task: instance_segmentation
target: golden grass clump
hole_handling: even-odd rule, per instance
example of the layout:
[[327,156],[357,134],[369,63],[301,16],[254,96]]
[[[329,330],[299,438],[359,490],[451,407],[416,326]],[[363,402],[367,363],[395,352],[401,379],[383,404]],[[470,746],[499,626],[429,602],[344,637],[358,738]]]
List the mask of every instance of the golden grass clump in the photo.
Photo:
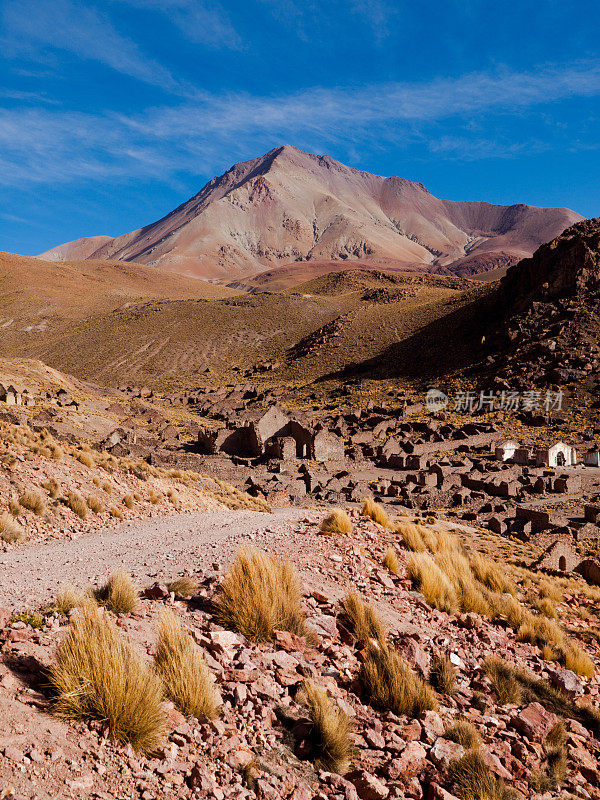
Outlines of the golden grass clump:
[[364,502],[361,511],[361,515],[368,517],[385,528],[390,528],[390,518],[385,509],[371,498],[367,498]]
[[106,481],[102,484],[102,488],[107,494],[111,494],[113,490],[113,488],[110,482]]
[[546,760],[545,769],[538,771],[534,771],[529,780],[531,788],[540,793],[548,792],[558,789],[564,782],[567,776],[567,759],[566,742],[567,734],[564,723],[560,720],[549,732],[543,744]]
[[341,509],[334,509],[331,513],[326,516],[321,523],[320,530],[323,533],[344,534],[348,534],[352,532],[353,528],[351,520],[347,512]]
[[176,616],[171,611],[164,611],[160,617],[157,647],[155,658],[157,672],[164,686],[166,695],[183,715],[198,717],[204,715],[210,718],[215,717],[221,704],[221,698],[213,677],[197,645]]
[[381,647],[385,647],[387,642],[387,632],[383,623],[372,604],[366,604],[359,593],[353,589],[349,589],[342,601],[342,608],[343,614],[358,641],[366,643],[374,639]]
[[103,509],[103,505],[101,501],[95,495],[90,495],[87,499],[87,504],[89,509],[94,513],[100,513]]
[[397,533],[401,536],[406,547],[413,552],[425,552],[427,548],[420,531],[420,527],[412,523],[404,522],[399,522],[394,527],[394,532]]
[[432,659],[429,675],[429,681],[434,688],[439,692],[451,696],[456,692],[456,685],[457,671],[448,656],[444,656],[436,657]]
[[501,658],[494,656],[490,656],[483,661],[483,671],[489,679],[495,694],[500,705],[515,704],[519,704],[522,699],[522,690],[519,682],[514,679],[514,670],[505,662]]
[[481,586],[475,579],[467,557],[458,550],[450,549],[443,549],[435,555],[435,563],[450,581],[457,595],[460,608],[466,612],[473,612],[483,615],[490,616],[490,607],[482,591]]
[[151,504],[155,505],[159,503],[161,499],[161,496],[159,495],[152,489],[150,492],[148,499]]
[[118,741],[130,743],[139,752],[150,753],[164,742],[165,730],[165,715],[163,701],[163,688],[157,675],[143,662],[110,621],[102,617],[94,606],[84,606],[71,622],[70,630],[58,647],[55,662],[50,671],[50,681],[55,693],[54,712],[65,718],[78,719],[94,718],[107,723],[112,736]]
[[307,706],[312,725],[312,730],[310,736],[312,747],[311,756],[319,768],[344,775],[349,769],[354,748],[350,737],[351,723],[347,714],[335,703],[329,698],[325,689],[318,686],[313,681],[305,681],[296,696],[297,701]]
[[43,488],[47,491],[49,495],[52,499],[56,499],[60,493],[60,485],[55,478],[50,478],[42,484]]
[[423,711],[436,709],[438,705],[435,693],[410,667],[406,661],[392,648],[371,646],[361,666],[360,680],[367,697],[372,704],[384,710],[389,710],[397,714],[405,714],[414,718]]
[[67,494],[66,502],[68,506],[76,515],[82,519],[86,519],[88,512],[88,504],[84,498],[77,492],[72,491]]
[[547,597],[543,597],[534,605],[540,613],[546,617],[550,619],[557,619],[558,615],[556,610],[551,600]]
[[564,598],[560,587],[556,584],[548,580],[542,580],[539,585],[538,589],[539,593],[542,598],[547,598],[556,603],[562,602]]
[[513,595],[509,594],[489,593],[487,598],[490,605],[492,618],[503,617],[507,620],[510,626],[515,630],[519,628],[523,622],[526,613],[523,607]]
[[581,646],[576,641],[572,641],[564,647],[561,652],[562,660],[566,668],[589,679],[593,677],[595,673],[595,667],[593,662]]
[[7,512],[5,512],[0,515],[0,539],[9,544],[14,544],[24,540],[26,536],[24,529],[14,519],[12,515]]
[[175,595],[186,598],[194,596],[198,590],[198,582],[188,576],[182,576],[166,584],[169,591],[174,593]]
[[481,745],[481,738],[476,728],[466,719],[458,718],[451,727],[445,730],[444,737],[463,746],[465,750],[478,749]]
[[490,590],[502,594],[507,593],[512,595],[516,595],[516,587],[512,581],[506,576],[498,564],[482,555],[478,553],[473,553],[470,557],[470,565],[476,579]]
[[479,752],[471,750],[461,758],[450,762],[449,769],[449,777],[457,788],[462,800],[509,800],[515,797],[513,791],[506,787],[502,779],[496,778]]
[[120,520],[124,520],[124,515],[122,511],[118,508],[112,505],[109,512],[110,516]]
[[134,498],[132,494],[128,493],[123,497],[122,501],[125,506],[129,509],[133,509],[134,505]]
[[137,609],[139,605],[139,590],[135,585],[131,576],[126,571],[120,571],[111,575],[107,583],[95,592],[95,596],[98,602],[109,610],[115,613],[134,613]]
[[72,609],[84,607],[88,604],[95,606],[97,605],[93,596],[90,592],[83,594],[72,586],[68,585],[60,589],[55,601],[49,608],[50,611],[54,611],[66,616]]
[[521,641],[529,642],[539,647],[548,646],[561,649],[565,643],[565,636],[563,631],[560,627],[557,622],[544,616],[526,613],[523,622],[517,632],[517,638]]
[[80,451],[76,453],[76,458],[80,463],[89,468],[93,468],[95,466],[95,462],[93,457],[91,453],[87,451]]
[[45,512],[46,508],[43,496],[38,491],[27,490],[19,498],[19,504],[24,508],[31,511],[37,515],[42,516]]
[[216,603],[216,618],[226,627],[234,629],[253,641],[267,641],[271,639],[275,630],[286,630],[299,635],[306,634],[305,616],[301,604],[301,589],[295,570],[289,562],[255,549],[243,548],[239,552],[233,565],[221,585]]
[[452,613],[458,609],[458,598],[453,585],[449,578],[427,553],[414,552],[407,561],[407,572],[429,605],[439,609]]
[[400,575],[401,567],[400,562],[397,554],[394,548],[390,546],[387,550],[383,559],[383,566],[391,572],[396,575]]

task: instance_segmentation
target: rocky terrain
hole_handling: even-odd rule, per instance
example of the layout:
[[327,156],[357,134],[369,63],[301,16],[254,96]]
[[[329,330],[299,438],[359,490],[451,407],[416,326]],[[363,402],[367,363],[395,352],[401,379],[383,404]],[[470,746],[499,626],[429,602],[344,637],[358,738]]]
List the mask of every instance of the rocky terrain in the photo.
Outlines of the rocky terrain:
[[385,178],[347,167],[328,156],[316,156],[286,145],[253,160],[237,164],[221,176],[214,178],[196,195],[161,220],[106,242],[104,236],[63,244],[40,255],[47,260],[87,258],[134,261],[196,277],[229,279],[263,271],[265,267],[305,260],[351,260],[390,259],[401,265],[418,265],[421,269],[468,275],[505,266],[529,254],[581,217],[568,209],[544,209],[524,205],[500,206],[487,203],[440,200],[429,193],[423,185],[397,177]]

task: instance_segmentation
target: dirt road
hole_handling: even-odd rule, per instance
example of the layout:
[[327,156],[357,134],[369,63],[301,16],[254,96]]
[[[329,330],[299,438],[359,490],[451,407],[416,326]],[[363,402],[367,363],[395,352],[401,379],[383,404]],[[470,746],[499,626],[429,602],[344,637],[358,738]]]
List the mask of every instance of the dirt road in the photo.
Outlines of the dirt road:
[[144,586],[158,579],[169,579],[185,572],[203,571],[211,568],[213,563],[228,564],[241,544],[253,544],[268,549],[269,541],[280,540],[292,532],[294,523],[306,516],[306,510],[286,508],[275,510],[273,514],[250,511],[232,511],[208,513],[188,513],[128,522],[117,527],[82,536],[76,539],[21,546],[0,554],[0,606],[32,609],[53,598],[61,585],[70,584],[82,589],[105,580],[113,571],[126,569]]

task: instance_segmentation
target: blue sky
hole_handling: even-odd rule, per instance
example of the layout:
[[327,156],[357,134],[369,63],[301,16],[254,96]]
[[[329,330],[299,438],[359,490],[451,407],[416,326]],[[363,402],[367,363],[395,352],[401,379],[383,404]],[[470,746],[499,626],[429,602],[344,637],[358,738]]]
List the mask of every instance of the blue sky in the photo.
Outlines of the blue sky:
[[0,0],[0,249],[33,255],[61,242],[92,234],[117,235],[153,221],[198,192],[205,182],[240,160],[254,157],[284,143],[332,156],[352,166],[385,175],[394,174],[423,182],[432,193],[445,198],[570,207],[587,216],[600,216],[600,2],[583,0],[574,5],[563,0],[422,0],[310,0],[30,0]]

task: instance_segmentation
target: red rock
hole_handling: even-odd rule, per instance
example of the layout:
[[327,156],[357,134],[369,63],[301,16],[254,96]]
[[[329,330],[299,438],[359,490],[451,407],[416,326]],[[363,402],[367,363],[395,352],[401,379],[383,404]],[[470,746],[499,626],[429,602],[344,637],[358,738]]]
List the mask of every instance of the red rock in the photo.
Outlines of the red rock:
[[154,600],[162,600],[170,598],[170,593],[166,585],[156,582],[151,586],[146,588],[144,592],[144,596],[149,599]]
[[512,780],[513,776],[502,764],[498,756],[484,749],[479,752],[485,762],[494,773],[505,780]]
[[549,671],[550,683],[555,687],[564,692],[572,697],[578,696],[584,693],[584,687],[582,682],[574,672],[568,669],[558,667]]
[[290,795],[290,800],[312,800],[314,793],[310,786],[306,782],[302,781],[295,788],[291,796]]
[[434,744],[429,753],[429,757],[433,762],[437,766],[442,769],[446,769],[453,760],[461,758],[465,753],[464,748],[459,744],[451,741],[440,736]]
[[445,728],[444,723],[439,714],[434,711],[429,710],[422,713],[420,719],[423,730],[430,741],[435,741],[436,738],[443,735]]
[[415,741],[411,741],[406,746],[398,758],[394,760],[402,774],[415,772],[421,767],[422,763],[427,757],[427,751],[420,742]]
[[362,734],[365,740],[369,747],[376,749],[384,749],[386,744],[383,736],[377,731],[372,729],[368,729]]
[[379,779],[364,770],[358,770],[351,773],[346,777],[354,784],[356,791],[360,800],[383,800],[389,796],[389,788]]
[[431,783],[429,788],[429,792],[427,796],[427,800],[459,800],[456,796],[450,793],[436,783]]
[[0,607],[0,631],[8,625],[11,615],[11,611],[8,609]]
[[520,711],[512,720],[513,727],[530,740],[540,742],[544,740],[549,732],[558,721],[558,717],[552,713],[547,711],[541,704],[535,702],[530,704]]
[[295,652],[304,650],[306,643],[305,638],[294,634],[288,631],[275,630],[273,634],[273,641],[276,647],[289,652]]
[[412,721],[403,725],[399,725],[396,729],[396,731],[401,738],[408,742],[420,740],[422,732],[421,724],[416,720],[412,720]]

